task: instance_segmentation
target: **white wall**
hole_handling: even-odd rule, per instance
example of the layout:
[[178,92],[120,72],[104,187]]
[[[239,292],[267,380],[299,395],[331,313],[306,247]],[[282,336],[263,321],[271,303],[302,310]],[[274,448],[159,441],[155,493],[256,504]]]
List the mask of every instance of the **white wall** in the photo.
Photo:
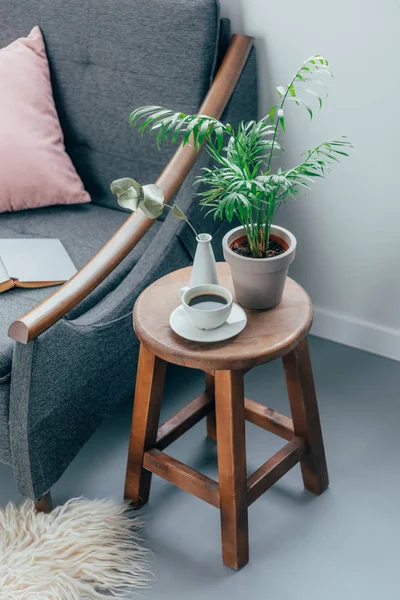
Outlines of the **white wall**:
[[298,254],[290,272],[310,293],[316,310],[314,332],[318,335],[400,360],[400,34],[400,0],[336,0],[332,2],[316,0],[221,0],[221,15],[231,18],[234,31],[255,35],[259,62],[261,111],[265,112],[275,98],[275,86],[288,83],[301,62],[313,54],[320,53],[329,61],[337,77],[328,81],[329,96],[321,112],[317,111],[311,124],[305,111],[293,105],[286,119],[285,165],[297,164],[301,152],[330,137],[346,134],[355,146],[351,156],[335,167],[327,179],[318,182],[312,192],[284,206],[277,221],[292,230],[298,240]]

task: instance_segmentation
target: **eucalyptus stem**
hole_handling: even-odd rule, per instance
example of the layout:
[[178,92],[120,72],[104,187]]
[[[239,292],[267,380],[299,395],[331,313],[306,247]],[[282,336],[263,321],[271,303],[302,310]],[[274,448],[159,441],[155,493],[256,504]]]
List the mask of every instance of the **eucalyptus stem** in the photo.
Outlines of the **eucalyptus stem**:
[[196,239],[199,235],[195,228],[194,227],[186,217],[185,221],[187,224],[191,229],[195,235],[196,237]]
[[[184,213],[179,208],[179,216],[176,215],[178,214],[174,214],[177,218],[186,222],[187,224],[191,229],[197,238],[199,235],[195,228],[194,227]],[[164,207],[169,209],[170,210],[174,213],[175,209],[176,209],[177,205],[170,206],[169,204],[163,203]]]

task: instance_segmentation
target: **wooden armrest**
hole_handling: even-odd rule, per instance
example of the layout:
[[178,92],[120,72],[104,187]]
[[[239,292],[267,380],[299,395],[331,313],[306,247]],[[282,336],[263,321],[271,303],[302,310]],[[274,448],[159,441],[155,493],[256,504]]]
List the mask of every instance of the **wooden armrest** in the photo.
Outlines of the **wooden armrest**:
[[[93,258],[66,283],[33,309],[11,324],[8,331],[9,337],[22,343],[28,343],[60,319],[96,288],[136,245],[153,224],[155,220],[148,219],[141,213],[132,213],[106,244],[95,254]],[[253,38],[243,35],[235,34],[216,76],[198,112],[219,119],[223,112],[232,94],[252,47]],[[176,194],[196,160],[198,156],[190,145],[184,147],[180,146],[159,177],[156,183],[162,187],[165,195],[165,202],[169,203]]]

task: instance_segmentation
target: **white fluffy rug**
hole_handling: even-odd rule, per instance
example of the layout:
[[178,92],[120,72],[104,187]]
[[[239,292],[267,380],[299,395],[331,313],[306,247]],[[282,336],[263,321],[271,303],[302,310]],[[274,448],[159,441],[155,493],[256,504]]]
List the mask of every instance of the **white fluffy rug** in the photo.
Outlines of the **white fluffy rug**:
[[112,500],[101,500],[89,501],[81,498],[71,500],[63,506],[54,509],[50,514],[36,513],[33,502],[28,500],[21,506],[9,505],[0,511],[0,600],[71,600],[102,599],[106,597],[125,598],[129,588],[145,587],[151,578],[148,568],[149,552],[142,547],[139,535],[140,527],[137,520],[132,518],[128,505]]

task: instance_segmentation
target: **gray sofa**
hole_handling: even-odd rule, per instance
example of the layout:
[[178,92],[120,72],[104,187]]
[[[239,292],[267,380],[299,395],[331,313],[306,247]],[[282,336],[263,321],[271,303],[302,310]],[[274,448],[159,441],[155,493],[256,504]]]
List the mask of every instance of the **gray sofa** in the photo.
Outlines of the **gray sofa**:
[[[44,35],[51,69],[54,94],[68,152],[92,199],[89,205],[63,206],[0,214],[0,237],[57,237],[61,239],[77,267],[81,268],[123,224],[128,215],[119,209],[109,191],[110,181],[123,176],[131,176],[144,183],[154,182],[176,149],[165,146],[159,152],[151,136],[141,136],[129,128],[128,115],[135,106],[157,104],[190,112],[197,110],[210,85],[230,39],[229,22],[220,20],[217,0],[17,0],[3,0],[0,5],[0,48],[28,33],[38,23]],[[186,227],[170,216],[155,223],[135,247],[96,288],[62,318],[28,343],[16,342],[7,335],[9,325],[52,293],[54,289],[12,290],[0,295],[0,461],[13,467],[17,489],[23,495],[37,500],[49,490],[96,428],[115,405],[133,395],[138,345],[132,327],[131,311],[137,295],[154,280],[173,270],[191,264],[196,242]],[[222,119],[232,123],[257,117],[255,55],[252,51]],[[225,228],[219,222],[209,221],[205,224],[192,189],[193,178],[198,167],[210,161],[204,152],[182,186],[176,199],[201,231],[213,232],[217,257],[221,259],[220,240]]]

